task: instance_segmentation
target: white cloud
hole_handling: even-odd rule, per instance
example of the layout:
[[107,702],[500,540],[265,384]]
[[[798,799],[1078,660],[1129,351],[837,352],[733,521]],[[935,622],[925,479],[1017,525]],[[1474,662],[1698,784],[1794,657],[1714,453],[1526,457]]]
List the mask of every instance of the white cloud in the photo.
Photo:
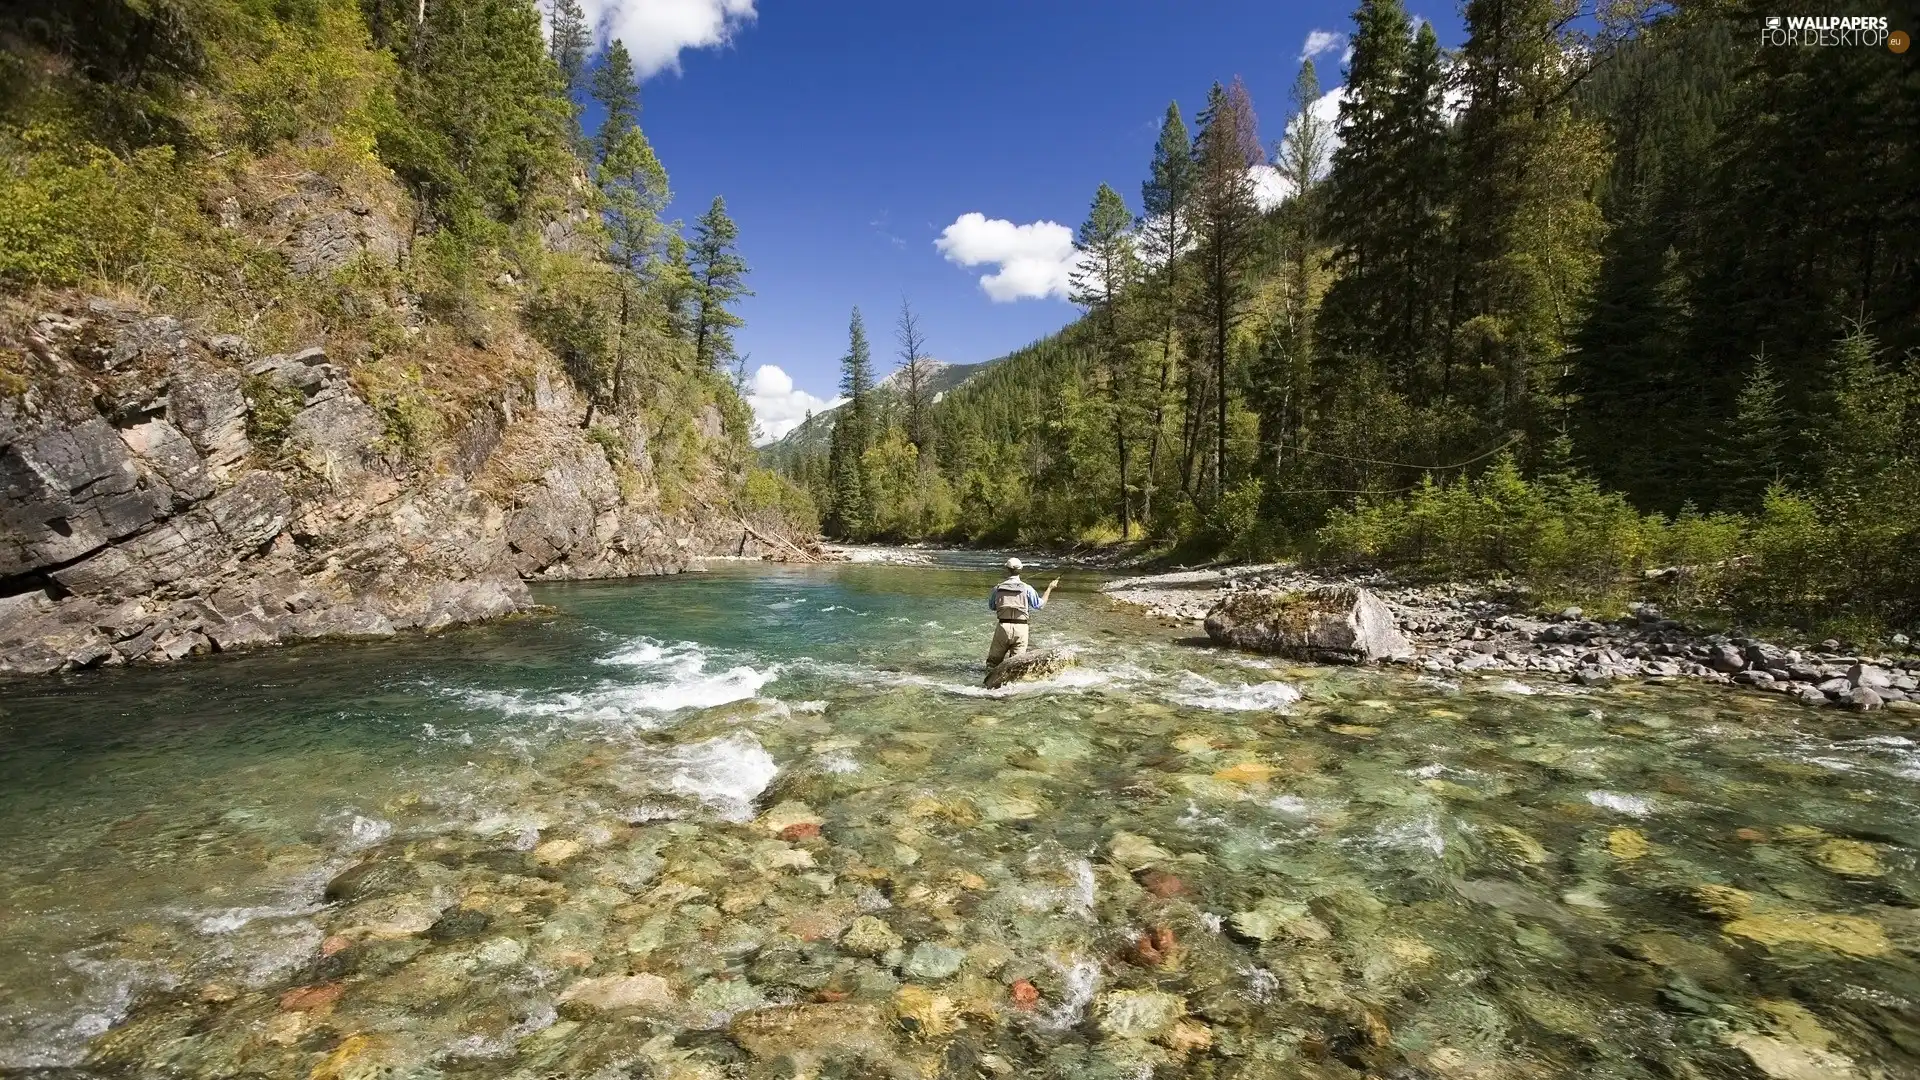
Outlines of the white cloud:
[[[1262,210],[1268,210],[1277,206],[1292,194],[1292,186],[1273,165],[1256,165],[1250,170],[1255,184],[1255,197]],[[1332,151],[1341,144],[1337,125],[1340,106],[1345,94],[1345,86],[1337,86],[1322,94],[1311,107],[1310,113],[1325,125],[1327,136],[1327,151],[1329,163]]]
[[734,35],[756,17],[755,0],[582,0],[582,8],[600,46],[616,38],[622,40],[633,57],[637,77],[643,79],[663,71],[678,71],[681,50],[721,46],[729,43]]
[[1272,210],[1280,205],[1291,192],[1291,186],[1276,167],[1266,164],[1259,164],[1251,167],[1249,171],[1254,183],[1254,196],[1256,203],[1262,211]]
[[994,265],[998,269],[980,278],[981,287],[993,301],[1008,302],[1023,299],[1068,298],[1071,274],[1077,258],[1072,229],[1048,220],[1019,225],[1004,219],[989,219],[977,211],[963,214],[943,230],[935,245],[947,260],[963,267]]
[[805,421],[809,412],[817,414],[843,403],[843,398],[823,399],[795,387],[792,378],[779,367],[772,365],[762,365],[749,377],[746,388],[746,398],[754,414],[760,432],[755,444],[762,445],[777,440]]
[[1347,42],[1347,36],[1340,32],[1315,29],[1308,34],[1298,59],[1304,61],[1341,48]]

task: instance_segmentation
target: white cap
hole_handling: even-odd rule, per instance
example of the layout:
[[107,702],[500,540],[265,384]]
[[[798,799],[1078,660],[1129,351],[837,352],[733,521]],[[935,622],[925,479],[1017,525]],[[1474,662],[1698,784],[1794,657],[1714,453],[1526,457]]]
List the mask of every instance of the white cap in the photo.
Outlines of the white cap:
[[1020,559],[1016,557],[1012,557],[1006,560],[1005,566],[1007,570],[1017,573],[1022,569],[1023,565]]

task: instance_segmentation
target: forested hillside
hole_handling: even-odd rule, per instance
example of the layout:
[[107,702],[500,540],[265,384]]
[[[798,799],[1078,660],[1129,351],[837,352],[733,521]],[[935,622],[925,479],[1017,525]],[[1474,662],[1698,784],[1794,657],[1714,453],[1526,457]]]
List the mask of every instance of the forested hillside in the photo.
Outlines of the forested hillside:
[[589,66],[590,33],[576,0],[549,4],[550,37],[532,0],[56,0],[0,12],[0,638],[0,671],[38,671],[163,659],[318,635],[378,636],[500,614],[532,604],[521,579],[673,572],[703,553],[744,551],[749,520],[763,532],[814,519],[803,495],[752,463],[732,337],[748,274],[735,226],[717,194],[690,226],[667,220],[668,176],[642,131],[640,93],[628,51],[617,39]]
[[[942,402],[916,435],[900,417],[860,406],[868,363],[856,339],[830,460],[788,463],[839,534],[1071,544],[1133,538],[1187,557],[1294,555],[1436,575],[1511,575],[1544,594],[1607,595],[1659,568],[1686,602],[1724,606],[1745,620],[1877,625],[1920,612],[1920,136],[1920,64],[1884,48],[1761,48],[1762,16],[1801,13],[1808,5],[1715,3],[1606,7],[1596,21],[1561,0],[1468,0],[1464,46],[1448,51],[1395,0],[1367,0],[1357,9],[1338,122],[1330,127],[1306,109],[1322,92],[1310,61],[1299,73],[1278,141],[1264,142],[1240,82],[1214,85],[1190,127],[1172,104],[1134,204],[1103,183],[1079,232],[1074,297],[1087,314],[1063,332],[1010,357]],[[1292,194],[1271,213],[1257,209],[1249,167],[1275,167]]]
[[[0,282],[18,303],[10,323],[72,289],[132,301],[219,330],[244,333],[263,350],[324,345],[386,415],[393,444],[423,460],[537,349],[557,357],[587,403],[580,425],[611,446],[633,419],[670,502],[717,464],[737,474],[751,420],[731,383],[733,302],[745,289],[735,230],[719,197],[690,229],[666,220],[668,175],[641,132],[639,88],[621,42],[589,68],[589,30],[575,0],[553,4],[551,45],[533,0],[104,0],[57,0],[0,16],[0,146]],[[702,411],[717,410],[721,431],[702,433]],[[588,101],[600,122],[582,131]]]

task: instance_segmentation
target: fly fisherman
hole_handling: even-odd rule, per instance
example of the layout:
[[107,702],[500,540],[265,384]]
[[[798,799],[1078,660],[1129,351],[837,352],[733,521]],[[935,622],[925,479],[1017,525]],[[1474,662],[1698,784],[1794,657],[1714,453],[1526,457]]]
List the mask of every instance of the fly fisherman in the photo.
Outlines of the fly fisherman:
[[1023,563],[1017,558],[1009,558],[1005,565],[1011,576],[994,586],[989,598],[989,608],[996,616],[997,624],[986,663],[991,670],[1004,659],[1024,652],[1028,647],[1030,611],[1044,607],[1053,590],[1059,584],[1058,579],[1049,582],[1043,595],[1019,578]]

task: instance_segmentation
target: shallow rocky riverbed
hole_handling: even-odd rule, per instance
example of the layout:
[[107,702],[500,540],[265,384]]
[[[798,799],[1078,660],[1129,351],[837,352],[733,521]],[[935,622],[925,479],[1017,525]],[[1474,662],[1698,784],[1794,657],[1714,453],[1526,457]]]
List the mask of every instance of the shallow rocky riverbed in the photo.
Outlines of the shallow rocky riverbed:
[[990,565],[943,555],[936,566],[733,567],[667,581],[540,587],[555,616],[351,649],[316,646],[30,687],[0,717],[0,905],[12,914],[0,956],[0,1070],[61,1077],[1143,1077],[1906,1077],[1920,1069],[1920,749],[1888,713],[1811,712],[1786,699],[1689,684],[1583,686],[1527,673],[1465,679],[1410,669],[1312,668],[1203,648],[1098,596],[1096,577],[1072,574],[1036,630],[1036,643],[1076,648],[1082,664],[1041,683],[980,689]]

